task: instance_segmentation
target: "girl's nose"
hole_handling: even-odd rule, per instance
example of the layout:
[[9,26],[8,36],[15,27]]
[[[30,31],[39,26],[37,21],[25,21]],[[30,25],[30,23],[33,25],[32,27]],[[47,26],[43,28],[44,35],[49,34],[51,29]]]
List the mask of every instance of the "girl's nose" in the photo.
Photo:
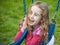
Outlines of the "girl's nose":
[[34,17],[35,16],[31,15],[30,19],[34,19]]

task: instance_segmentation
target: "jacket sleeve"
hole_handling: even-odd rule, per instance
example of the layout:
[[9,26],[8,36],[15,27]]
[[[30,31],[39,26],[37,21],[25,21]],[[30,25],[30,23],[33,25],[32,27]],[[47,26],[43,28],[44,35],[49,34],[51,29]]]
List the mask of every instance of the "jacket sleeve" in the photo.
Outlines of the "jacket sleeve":
[[22,34],[21,30],[19,30],[14,38],[14,41],[18,40],[19,38]]
[[14,41],[18,40],[21,35],[22,35],[21,26],[22,25],[20,25],[17,33],[15,37],[14,36]]

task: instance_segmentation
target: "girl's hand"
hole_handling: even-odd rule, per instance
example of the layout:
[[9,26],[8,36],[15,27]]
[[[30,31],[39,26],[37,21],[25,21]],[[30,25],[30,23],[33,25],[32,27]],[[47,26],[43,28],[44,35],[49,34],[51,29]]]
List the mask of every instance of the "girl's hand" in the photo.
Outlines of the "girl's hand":
[[27,27],[27,20],[25,16],[22,23],[22,26],[21,31],[24,32],[24,31]]

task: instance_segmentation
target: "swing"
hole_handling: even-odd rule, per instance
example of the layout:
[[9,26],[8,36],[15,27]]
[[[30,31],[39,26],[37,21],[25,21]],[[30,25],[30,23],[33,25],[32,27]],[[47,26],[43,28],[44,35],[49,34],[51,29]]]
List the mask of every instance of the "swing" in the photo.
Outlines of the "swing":
[[[52,20],[52,23],[50,23],[48,33],[48,42],[49,42],[54,34],[55,24],[56,26],[56,21],[55,21],[58,10],[60,2],[60,0],[58,0],[57,7],[56,6],[56,11]],[[9,45],[20,45],[24,39],[28,31],[26,28],[23,33],[19,39],[13,43]],[[26,0],[23,0],[24,6],[24,16],[26,13]],[[46,45],[43,40],[42,45]],[[32,0],[32,3],[34,3],[34,0]]]

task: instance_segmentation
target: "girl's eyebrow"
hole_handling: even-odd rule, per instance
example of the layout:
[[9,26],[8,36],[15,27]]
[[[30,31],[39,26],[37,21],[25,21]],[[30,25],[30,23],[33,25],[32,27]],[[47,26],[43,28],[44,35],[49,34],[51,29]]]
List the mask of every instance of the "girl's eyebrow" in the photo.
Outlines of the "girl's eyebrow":
[[37,13],[33,13],[36,14],[40,16],[41,15]]

